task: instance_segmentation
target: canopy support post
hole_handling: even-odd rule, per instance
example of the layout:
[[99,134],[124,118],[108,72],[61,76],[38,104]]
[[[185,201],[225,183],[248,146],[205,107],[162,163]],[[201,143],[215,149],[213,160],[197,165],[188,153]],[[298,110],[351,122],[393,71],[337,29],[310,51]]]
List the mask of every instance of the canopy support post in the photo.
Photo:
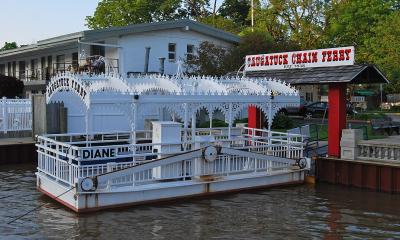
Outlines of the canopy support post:
[[340,157],[340,142],[342,133],[342,129],[346,128],[346,97],[345,99],[346,91],[346,84],[330,84],[329,86],[328,99],[329,103],[328,126],[328,155],[334,157]]
[[85,112],[85,125],[86,141],[86,147],[88,147],[89,137],[89,113],[90,109],[88,107]]
[[137,103],[135,102],[133,102],[131,109],[132,118],[131,121],[131,140],[132,154],[132,158],[133,162],[135,162],[136,148],[135,146],[136,142],[136,133],[137,115]]
[[191,147],[192,151],[194,149],[195,139],[196,123],[196,112],[193,112],[192,115],[191,133],[192,137],[191,141],[192,143],[192,149]]
[[256,106],[249,106],[248,109],[248,128],[252,128],[261,129],[264,127],[263,124],[263,114],[261,110]]
[[272,98],[270,97],[268,104],[268,145],[271,146],[271,142],[272,134],[271,130],[274,116],[273,117],[272,110]]
[[212,131],[213,123],[212,124],[213,116],[213,111],[211,110],[209,110],[209,117],[210,125],[209,123],[210,131],[210,137],[212,135]]
[[185,143],[184,148],[185,150],[189,150],[187,149],[188,135],[188,107],[186,102],[184,105],[184,145]]
[[229,103],[229,111],[228,122],[229,120],[228,125],[229,123],[228,128],[228,139],[231,139],[231,135],[232,121],[232,103]]

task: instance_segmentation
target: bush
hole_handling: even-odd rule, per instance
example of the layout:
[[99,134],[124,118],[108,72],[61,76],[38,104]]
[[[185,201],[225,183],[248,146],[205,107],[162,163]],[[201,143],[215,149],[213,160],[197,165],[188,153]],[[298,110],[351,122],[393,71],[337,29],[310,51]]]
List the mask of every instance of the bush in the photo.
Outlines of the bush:
[[248,118],[244,118],[242,119],[236,119],[234,122],[234,124],[239,123],[248,123]]
[[395,112],[400,112],[400,106],[392,106],[390,109],[390,111]]
[[[277,114],[279,115],[276,115],[273,121],[272,125],[272,129],[290,129],[294,127],[294,124],[292,119],[287,116],[282,114]],[[265,125],[268,126],[268,124]]]
[[22,81],[18,80],[17,78],[1,75],[0,76],[0,97],[14,98],[21,95],[22,94],[24,85]]
[[[212,121],[213,125],[212,123],[213,128],[216,127],[228,127],[228,124],[224,121],[216,119],[213,119]],[[210,124],[210,121],[208,121],[203,123],[198,126],[200,128],[209,128]]]

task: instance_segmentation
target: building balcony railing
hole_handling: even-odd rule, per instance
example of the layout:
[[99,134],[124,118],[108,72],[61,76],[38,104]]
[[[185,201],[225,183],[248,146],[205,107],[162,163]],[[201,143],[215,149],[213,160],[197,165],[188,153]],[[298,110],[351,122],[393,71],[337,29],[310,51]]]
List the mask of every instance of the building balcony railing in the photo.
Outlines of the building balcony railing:
[[19,72],[18,78],[23,81],[29,82],[34,81],[48,81],[57,74],[62,73],[68,72],[75,73],[92,73],[96,74],[107,73],[119,73],[119,59],[109,59],[104,58],[98,62],[92,61],[87,61],[79,63],[75,62],[59,62],[55,63],[50,67],[30,69]]

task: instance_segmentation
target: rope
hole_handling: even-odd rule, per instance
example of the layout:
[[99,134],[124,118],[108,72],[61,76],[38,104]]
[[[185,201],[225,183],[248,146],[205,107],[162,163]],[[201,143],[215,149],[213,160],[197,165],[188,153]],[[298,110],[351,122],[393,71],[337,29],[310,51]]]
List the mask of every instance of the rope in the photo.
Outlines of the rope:
[[[7,224],[11,224],[16,221],[29,214],[35,211],[48,204],[50,203],[48,202],[43,204],[42,204],[38,206],[19,216],[14,218],[14,219],[8,222]],[[56,199],[60,197],[74,189],[76,187],[73,187],[55,197],[54,199]]]

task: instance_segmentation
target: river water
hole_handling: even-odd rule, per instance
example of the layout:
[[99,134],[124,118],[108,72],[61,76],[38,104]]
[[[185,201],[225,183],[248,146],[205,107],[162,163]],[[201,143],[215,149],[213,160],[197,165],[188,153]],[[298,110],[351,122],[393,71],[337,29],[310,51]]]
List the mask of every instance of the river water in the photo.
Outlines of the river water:
[[[0,167],[0,239],[378,239],[400,239],[400,196],[326,184],[317,184],[316,186],[304,185],[232,194],[205,199],[196,199],[146,206],[141,206],[77,215],[35,190],[35,167],[30,165]],[[11,224],[7,224],[11,219],[42,205],[42,207]]]

